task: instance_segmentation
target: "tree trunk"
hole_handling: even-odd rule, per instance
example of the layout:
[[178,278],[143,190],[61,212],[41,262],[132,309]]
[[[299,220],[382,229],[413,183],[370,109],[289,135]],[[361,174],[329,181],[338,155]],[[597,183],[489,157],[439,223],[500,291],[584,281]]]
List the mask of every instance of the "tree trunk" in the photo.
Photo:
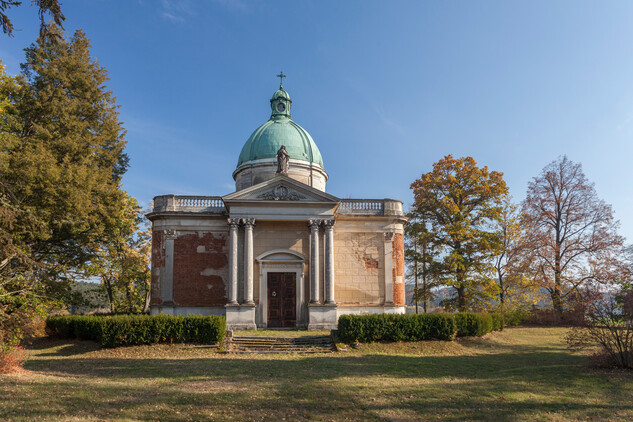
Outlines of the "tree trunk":
[[107,293],[109,303],[110,307],[110,312],[114,313],[114,304],[113,289],[112,284],[109,278],[107,277],[103,277],[102,280]]
[[561,295],[559,290],[557,289],[553,289],[550,294],[555,312],[560,316],[561,315],[563,310],[562,301]]
[[143,309],[143,313],[145,313],[149,312],[150,307],[151,291],[148,289],[145,296],[145,301]]
[[414,250],[416,254],[415,257],[414,273],[415,287],[415,313],[417,314],[419,313],[418,304],[419,300],[418,299],[418,264],[417,245],[417,241],[414,241]]
[[504,284],[503,277],[500,273],[499,276],[499,285],[500,289],[499,296],[501,306],[503,307],[505,298],[504,289]]
[[422,277],[424,293],[423,300],[423,307],[424,313],[428,313],[428,301],[429,295],[427,279],[427,267],[428,263],[427,248],[426,244],[423,244],[422,249]]
[[458,311],[461,312],[465,312],[466,310],[466,305],[465,288],[462,284],[457,288],[458,298]]

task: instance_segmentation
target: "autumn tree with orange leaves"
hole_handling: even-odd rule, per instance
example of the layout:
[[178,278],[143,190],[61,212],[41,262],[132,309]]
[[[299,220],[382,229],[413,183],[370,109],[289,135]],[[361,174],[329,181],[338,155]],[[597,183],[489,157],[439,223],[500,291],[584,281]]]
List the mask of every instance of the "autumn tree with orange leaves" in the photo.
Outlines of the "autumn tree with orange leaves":
[[494,270],[492,263],[503,247],[497,227],[502,213],[501,200],[508,191],[501,172],[489,171],[487,167],[480,168],[472,157],[455,158],[451,155],[447,155],[432,166],[433,170],[411,184],[414,195],[413,211],[426,219],[429,224],[429,231],[432,235],[432,242],[437,255],[430,269],[433,273],[433,278],[442,284],[454,288],[456,295],[454,307],[460,311],[479,307],[482,302],[496,295],[496,284],[490,276]]
[[594,185],[588,181],[579,163],[575,163],[564,156],[547,165],[539,176],[529,183],[527,196],[522,205],[523,220],[527,236],[526,243],[529,247],[524,258],[533,279],[549,292],[554,310],[559,313],[563,311],[566,298],[581,287],[594,283],[607,283],[616,281],[621,277],[623,266],[621,258],[623,238],[617,234],[618,222],[614,219],[612,208],[597,196]]

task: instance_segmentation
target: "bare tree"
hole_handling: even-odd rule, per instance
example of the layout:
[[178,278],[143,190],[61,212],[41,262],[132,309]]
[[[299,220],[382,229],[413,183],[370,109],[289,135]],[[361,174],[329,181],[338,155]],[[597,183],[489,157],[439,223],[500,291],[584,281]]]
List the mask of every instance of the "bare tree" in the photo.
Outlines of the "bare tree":
[[502,201],[502,207],[501,216],[498,222],[498,230],[502,245],[502,251],[494,258],[494,268],[498,285],[498,302],[501,308],[506,308],[511,305],[516,306],[521,304],[525,305],[533,292],[538,288],[530,277],[526,277],[525,263],[522,259],[522,255],[526,247],[524,231],[520,219],[518,206],[513,203],[510,195],[506,195]]
[[408,265],[407,280],[413,280],[414,287],[412,293],[412,300],[414,301],[416,314],[419,314],[419,303],[422,302],[424,314],[428,312],[430,300],[434,299],[433,289],[438,284],[431,278],[430,267],[433,263],[434,253],[434,247],[432,243],[432,235],[428,230],[426,218],[422,215],[413,211],[408,214],[409,220],[405,227],[405,260]]
[[526,229],[528,248],[524,257],[533,278],[537,281],[549,292],[554,309],[558,314],[562,312],[565,298],[584,283],[611,281],[621,269],[620,255],[622,251],[623,239],[616,232],[619,223],[614,219],[611,206],[598,198],[593,184],[588,181],[579,163],[575,163],[564,156],[547,165],[539,176],[529,183],[527,196],[522,205],[522,216]]

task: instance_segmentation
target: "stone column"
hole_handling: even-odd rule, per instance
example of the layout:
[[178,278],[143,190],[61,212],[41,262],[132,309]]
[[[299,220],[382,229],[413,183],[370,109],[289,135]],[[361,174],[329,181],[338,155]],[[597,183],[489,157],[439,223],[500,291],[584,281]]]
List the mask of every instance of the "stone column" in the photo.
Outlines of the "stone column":
[[254,305],[253,296],[253,227],[255,224],[255,218],[247,218],[243,220],[245,229],[244,252],[244,280],[245,284],[244,289],[244,303],[250,305]]
[[333,227],[335,223],[335,220],[326,220],[323,222],[325,231],[325,289],[326,293],[325,294],[326,304],[335,304],[335,296],[334,283],[335,279],[334,274],[334,240]]
[[229,281],[230,281],[228,301],[230,305],[238,305],[238,239],[239,219],[233,218],[228,218],[229,230]]
[[384,305],[393,305],[393,248],[392,244],[394,233],[392,232],[384,232],[384,243],[385,263],[384,282],[385,294]]
[[164,230],[165,248],[165,267],[164,274],[161,275],[160,292],[161,300],[164,305],[173,305],[173,281],[174,259],[174,242],[177,237],[177,231],[173,229]]
[[311,285],[310,298],[310,302],[314,304],[320,303],[319,274],[319,227],[322,221],[318,220],[309,220],[308,224],[311,230],[310,255],[310,281]]

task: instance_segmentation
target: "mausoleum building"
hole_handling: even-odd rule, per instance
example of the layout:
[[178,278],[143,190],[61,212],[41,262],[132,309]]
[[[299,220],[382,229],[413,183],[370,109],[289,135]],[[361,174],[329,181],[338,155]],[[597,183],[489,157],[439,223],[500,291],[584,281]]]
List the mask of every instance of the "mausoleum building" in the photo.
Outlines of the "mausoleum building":
[[228,327],[235,329],[287,327],[306,327],[310,329],[336,329],[338,317],[343,314],[405,313],[403,215],[402,201],[388,199],[341,199],[325,192],[328,178],[319,149],[308,132],[292,120],[290,112],[293,103],[281,84],[270,101],[272,112],[270,119],[254,131],[243,146],[233,175],[236,191],[225,196],[194,196],[164,195],[155,197],[152,211],[148,216],[152,223],[151,313],[225,315]]

